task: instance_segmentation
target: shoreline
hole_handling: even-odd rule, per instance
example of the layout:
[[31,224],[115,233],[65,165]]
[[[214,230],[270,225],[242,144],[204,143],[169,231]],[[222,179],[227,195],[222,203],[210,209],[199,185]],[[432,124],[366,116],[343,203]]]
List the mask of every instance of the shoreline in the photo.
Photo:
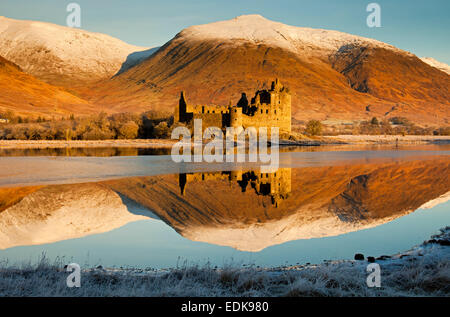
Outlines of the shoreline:
[[403,136],[397,135],[338,135],[336,136],[327,136],[321,137],[327,140],[331,140],[355,145],[364,144],[364,145],[371,144],[413,144],[450,144],[450,136],[441,136],[419,135],[407,135]]
[[72,140],[68,141],[64,140],[0,140],[0,149],[34,149],[57,148],[107,148],[111,147],[128,148],[169,148],[178,141],[177,140],[167,139],[117,139],[115,140]]
[[[360,255],[361,260],[348,260],[326,261],[320,264],[310,264],[272,268],[246,267],[238,265],[229,265],[219,268],[208,265],[184,265],[166,269],[104,268],[100,265],[81,270],[81,288],[72,289],[65,286],[66,280],[68,274],[65,269],[67,265],[61,258],[51,265],[45,255],[35,264],[28,263],[9,267],[6,258],[0,264],[0,296],[57,296],[61,297],[84,296],[167,296],[171,297],[186,296],[232,297],[236,296],[253,297],[296,297],[311,296],[315,297],[330,296],[338,297],[359,296],[367,297],[378,296],[439,296],[446,297],[450,295],[449,281],[450,277],[450,227],[444,227],[440,232],[421,244],[413,247],[409,250],[392,255],[384,255],[375,259]],[[367,268],[370,263],[376,263],[380,266],[381,287],[369,287],[366,282],[368,275]]]
[[[0,140],[0,149],[34,149],[57,148],[106,148],[110,147],[127,148],[170,148],[179,140],[169,139],[116,139],[114,140],[72,140],[68,141],[64,140]],[[391,135],[339,135],[335,136],[325,136],[295,141],[289,140],[280,140],[280,146],[313,146],[336,145],[394,145],[399,144],[403,145],[412,144],[450,144],[450,136],[421,136],[409,135],[405,136]]]

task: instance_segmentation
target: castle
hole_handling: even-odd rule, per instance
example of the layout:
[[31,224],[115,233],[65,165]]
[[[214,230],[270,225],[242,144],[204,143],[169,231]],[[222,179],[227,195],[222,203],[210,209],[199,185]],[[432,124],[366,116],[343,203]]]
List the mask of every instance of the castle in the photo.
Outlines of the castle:
[[242,170],[233,171],[217,172],[183,173],[178,175],[181,193],[184,197],[186,190],[186,185],[193,182],[210,181],[226,180],[230,182],[230,186],[233,182],[237,182],[240,187],[242,192],[246,192],[248,188],[253,189],[256,195],[269,196],[274,207],[278,207],[282,201],[288,198],[291,192],[291,168],[281,168],[273,173],[265,173],[254,171],[243,172]]
[[261,90],[257,91],[249,103],[245,93],[242,93],[242,96],[236,105],[231,104],[227,106],[207,105],[191,105],[187,103],[186,97],[184,91],[181,94],[178,106],[175,111],[174,120],[176,122],[188,123],[195,119],[202,119],[203,130],[209,127],[218,127],[224,129],[227,127],[232,127],[236,128],[241,127],[245,129],[249,127],[253,127],[257,129],[260,127],[267,127],[269,131],[271,127],[278,127],[280,133],[291,133],[291,95],[288,88],[284,87],[277,78],[271,85],[271,89]]

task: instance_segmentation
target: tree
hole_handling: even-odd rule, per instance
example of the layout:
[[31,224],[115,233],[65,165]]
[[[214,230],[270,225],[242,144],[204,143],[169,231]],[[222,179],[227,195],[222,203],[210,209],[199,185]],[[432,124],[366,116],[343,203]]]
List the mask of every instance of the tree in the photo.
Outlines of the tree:
[[371,124],[374,125],[379,125],[379,122],[377,118],[375,117],[374,116],[371,120]]
[[321,122],[317,120],[309,120],[307,124],[305,130],[306,134],[313,136],[320,135],[322,134],[322,131],[323,127]]
[[170,131],[169,130],[168,125],[166,121],[163,121],[154,127],[154,136],[157,138],[164,138],[168,137]]
[[139,127],[135,122],[130,120],[125,123],[119,127],[118,132],[118,138],[121,139],[134,139],[137,137],[138,133]]

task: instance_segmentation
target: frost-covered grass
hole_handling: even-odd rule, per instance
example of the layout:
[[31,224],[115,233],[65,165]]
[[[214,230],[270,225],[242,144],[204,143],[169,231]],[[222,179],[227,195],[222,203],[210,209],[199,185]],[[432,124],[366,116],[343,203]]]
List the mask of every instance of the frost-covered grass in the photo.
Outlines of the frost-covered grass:
[[375,261],[381,266],[381,288],[369,288],[366,283],[368,261],[337,261],[314,265],[273,268],[240,267],[231,265],[220,268],[215,268],[208,265],[200,266],[185,266],[166,270],[112,269],[96,268],[82,271],[80,288],[67,288],[66,279],[69,273],[65,272],[62,259],[50,264],[45,256],[35,265],[29,263],[19,266],[12,266],[5,262],[0,265],[0,296],[450,296],[450,227],[446,227],[441,233],[430,240],[406,252]]

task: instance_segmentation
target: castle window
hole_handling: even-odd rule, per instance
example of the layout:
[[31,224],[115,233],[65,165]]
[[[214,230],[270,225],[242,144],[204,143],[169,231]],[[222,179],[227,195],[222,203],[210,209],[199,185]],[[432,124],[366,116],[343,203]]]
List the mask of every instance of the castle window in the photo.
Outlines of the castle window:
[[214,109],[212,112],[213,113],[215,113]]
[[276,110],[274,110],[274,114],[276,114]]
[[203,105],[202,108],[202,113],[205,113],[205,110]]
[[261,109],[261,115],[263,113],[263,109]]
[[266,114],[268,114],[268,108],[266,111]]
[[235,113],[237,113],[237,109],[235,109]]

